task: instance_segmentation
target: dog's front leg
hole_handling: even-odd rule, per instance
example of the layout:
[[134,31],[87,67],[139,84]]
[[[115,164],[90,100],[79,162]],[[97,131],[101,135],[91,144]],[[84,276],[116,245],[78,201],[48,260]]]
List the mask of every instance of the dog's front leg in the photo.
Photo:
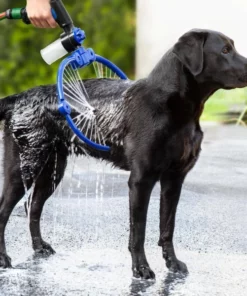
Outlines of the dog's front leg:
[[132,258],[132,264],[133,276],[138,278],[151,279],[155,278],[155,274],[150,268],[145,255],[144,246],[145,237],[146,221],[148,206],[150,198],[151,193],[156,181],[153,174],[143,176],[139,169],[138,171],[131,171],[131,173],[128,184],[129,184],[129,191],[130,213],[130,227],[129,248]]
[[175,224],[175,219],[176,211],[180,195],[184,177],[172,174],[174,175],[163,175],[160,180],[161,186],[160,214],[160,235],[159,244],[162,248],[163,256],[166,261],[166,265],[168,269],[174,272],[187,272],[187,268],[185,264],[177,259],[175,253],[173,242],[173,236]]

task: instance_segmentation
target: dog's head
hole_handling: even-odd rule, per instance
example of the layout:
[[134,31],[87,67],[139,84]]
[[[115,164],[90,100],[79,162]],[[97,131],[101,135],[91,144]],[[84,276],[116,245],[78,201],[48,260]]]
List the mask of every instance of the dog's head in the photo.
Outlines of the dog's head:
[[218,32],[206,30],[193,30],[183,34],[173,48],[173,52],[180,61],[195,78],[200,83],[207,83],[207,82],[215,84],[220,88],[226,89],[239,88],[247,86],[247,59],[242,56],[236,51],[233,40],[226,36]]

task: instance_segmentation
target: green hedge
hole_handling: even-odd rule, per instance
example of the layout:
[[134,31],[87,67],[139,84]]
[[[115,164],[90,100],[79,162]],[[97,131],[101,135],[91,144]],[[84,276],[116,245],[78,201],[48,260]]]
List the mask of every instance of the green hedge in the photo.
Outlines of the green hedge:
[[[92,47],[96,53],[110,59],[119,66],[132,78],[134,77],[135,39],[135,1],[103,0],[91,0],[75,1],[63,0],[64,3],[71,15],[75,25],[83,29],[86,33],[87,38],[84,44],[87,47]],[[37,85],[54,83],[56,79],[56,73],[59,62],[49,66],[45,64],[40,55],[40,50],[58,38],[61,32],[61,29],[39,29],[23,24],[22,21],[15,21],[5,20],[0,23],[0,60],[1,64],[0,71],[0,95],[3,96],[22,91],[26,89]],[[6,1],[0,0],[0,10],[4,12],[7,8],[20,7],[25,6],[26,1]],[[90,74],[85,71],[85,79]]]

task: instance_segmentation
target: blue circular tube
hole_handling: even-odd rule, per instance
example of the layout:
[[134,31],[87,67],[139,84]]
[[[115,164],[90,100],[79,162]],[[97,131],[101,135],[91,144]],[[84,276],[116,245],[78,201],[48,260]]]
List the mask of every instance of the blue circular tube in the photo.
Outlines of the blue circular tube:
[[114,64],[108,60],[96,54],[95,57],[96,55],[96,61],[104,65],[110,69],[120,77],[121,79],[125,80],[129,79],[128,78],[124,72]]
[[[59,107],[59,111],[64,115],[67,121],[69,126],[76,135],[83,141],[88,145],[93,148],[102,151],[110,151],[110,147],[108,146],[98,144],[94,142],[89,139],[78,129],[70,115],[70,112],[66,111],[63,106],[68,103],[65,100],[63,90],[63,76],[65,68],[70,64],[74,62],[75,62],[75,57],[71,56],[62,61],[59,67],[57,77],[57,91]],[[104,65],[110,69],[122,79],[128,79],[126,75],[114,64],[108,60],[98,55],[94,55],[96,56],[95,62],[96,61]]]

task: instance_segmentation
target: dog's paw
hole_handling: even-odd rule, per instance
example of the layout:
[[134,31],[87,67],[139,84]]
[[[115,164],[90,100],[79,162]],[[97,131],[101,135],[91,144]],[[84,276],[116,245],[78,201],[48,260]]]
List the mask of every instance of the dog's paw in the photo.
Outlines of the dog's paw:
[[134,267],[133,270],[133,277],[137,278],[146,279],[155,279],[155,274],[148,265],[141,265],[138,267]]
[[47,257],[56,253],[54,249],[47,243],[43,241],[42,244],[42,246],[36,249],[35,250],[35,256],[40,257]]
[[13,267],[11,265],[11,259],[8,255],[4,253],[0,253],[0,268],[9,268]]
[[183,263],[183,262],[176,259],[175,260],[169,261],[166,262],[166,265],[169,270],[176,273],[179,272],[184,273],[188,273],[188,269],[185,263]]

